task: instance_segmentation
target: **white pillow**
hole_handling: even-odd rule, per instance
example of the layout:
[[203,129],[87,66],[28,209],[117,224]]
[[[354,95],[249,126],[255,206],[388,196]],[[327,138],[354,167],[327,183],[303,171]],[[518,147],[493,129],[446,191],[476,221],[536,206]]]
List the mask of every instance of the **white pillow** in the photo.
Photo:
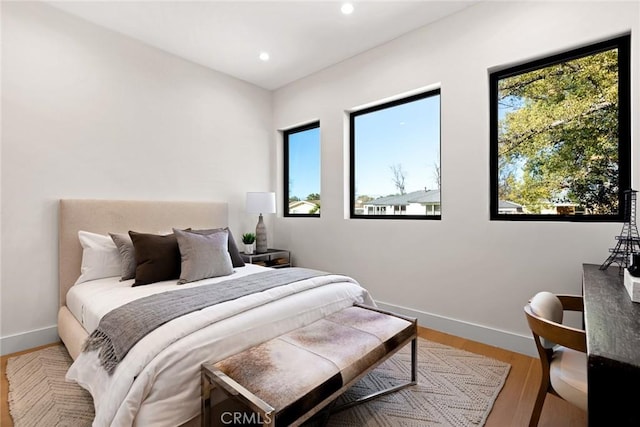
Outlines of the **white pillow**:
[[78,231],[79,240],[83,250],[81,270],[81,275],[74,284],[82,283],[91,280],[103,278],[107,277],[120,276],[121,272],[121,261],[119,251],[110,236],[93,233],[85,231]]

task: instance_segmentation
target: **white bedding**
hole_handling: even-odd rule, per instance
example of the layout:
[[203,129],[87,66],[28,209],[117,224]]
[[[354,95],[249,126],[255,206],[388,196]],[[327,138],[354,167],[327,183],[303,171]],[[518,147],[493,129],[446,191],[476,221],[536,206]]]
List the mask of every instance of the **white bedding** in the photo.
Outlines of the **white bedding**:
[[120,281],[120,277],[111,277],[82,283],[72,286],[67,295],[66,302],[67,306],[74,316],[90,334],[98,325],[101,318],[110,311],[124,304],[143,297],[167,291],[182,289],[223,282],[231,278],[241,277],[267,269],[258,265],[246,264],[245,267],[235,268],[233,275],[213,278],[187,283],[177,286],[175,280],[160,282],[148,285],[132,287],[134,279]]
[[[178,318],[152,332],[135,345],[110,377],[100,366],[96,352],[81,353],[67,373],[67,379],[77,382],[92,393],[96,410],[95,426],[177,426],[197,416],[200,410],[200,365],[206,361],[216,361],[293,329],[307,324],[355,303],[375,305],[366,290],[345,275],[341,282],[318,286],[322,276],[304,280],[231,301]],[[132,281],[119,282],[117,278],[96,280],[73,286],[66,297],[68,307],[89,333],[96,328],[101,317],[112,309],[134,299],[160,292],[213,283],[224,286],[224,280],[263,271],[264,267],[249,265],[237,269],[233,275],[223,278],[209,279],[178,287],[174,281],[131,288]]]

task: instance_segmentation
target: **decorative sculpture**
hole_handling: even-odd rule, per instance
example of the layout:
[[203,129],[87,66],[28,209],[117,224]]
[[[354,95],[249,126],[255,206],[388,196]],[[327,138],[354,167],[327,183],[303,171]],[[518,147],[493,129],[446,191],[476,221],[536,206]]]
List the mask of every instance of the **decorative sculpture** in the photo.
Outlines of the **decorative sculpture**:
[[631,189],[624,191],[624,217],[625,221],[619,235],[615,237],[617,241],[615,248],[609,248],[610,254],[600,267],[600,270],[606,270],[612,263],[616,263],[619,267],[621,276],[630,263],[632,255],[640,253],[640,237],[636,225],[636,190]]

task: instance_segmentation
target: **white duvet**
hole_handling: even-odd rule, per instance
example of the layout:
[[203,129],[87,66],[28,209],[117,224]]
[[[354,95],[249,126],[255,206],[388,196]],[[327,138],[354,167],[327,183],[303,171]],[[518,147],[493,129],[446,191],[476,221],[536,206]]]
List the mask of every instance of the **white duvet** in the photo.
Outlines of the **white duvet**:
[[[311,278],[230,301],[178,318],[153,331],[135,345],[110,376],[100,366],[96,351],[80,354],[67,373],[67,379],[76,382],[88,390],[93,396],[96,414],[93,426],[178,426],[197,416],[200,411],[200,365],[206,361],[216,361],[293,329],[310,323],[355,303],[374,304],[367,291],[351,278],[332,274],[345,280],[321,286],[324,276]],[[132,300],[156,293],[213,283],[217,286],[224,286],[224,280],[263,271],[264,267],[249,265],[237,269],[233,275],[179,286],[173,281],[131,288],[132,281],[119,282],[117,278],[96,280],[73,286],[67,296],[67,306],[90,334],[96,328],[101,317],[113,309]]]

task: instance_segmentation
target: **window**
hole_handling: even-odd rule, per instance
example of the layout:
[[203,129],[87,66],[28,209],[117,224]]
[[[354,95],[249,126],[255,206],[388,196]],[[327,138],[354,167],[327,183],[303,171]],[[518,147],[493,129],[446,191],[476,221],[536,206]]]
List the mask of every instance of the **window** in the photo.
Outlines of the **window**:
[[630,188],[630,36],[624,36],[493,73],[490,75],[491,153],[491,219],[574,221],[624,221],[624,191]]
[[284,193],[285,197],[284,204],[284,216],[319,217],[321,204],[320,195],[320,126],[319,121],[284,131]]
[[440,219],[440,89],[427,92],[350,113],[350,218],[436,219]]

